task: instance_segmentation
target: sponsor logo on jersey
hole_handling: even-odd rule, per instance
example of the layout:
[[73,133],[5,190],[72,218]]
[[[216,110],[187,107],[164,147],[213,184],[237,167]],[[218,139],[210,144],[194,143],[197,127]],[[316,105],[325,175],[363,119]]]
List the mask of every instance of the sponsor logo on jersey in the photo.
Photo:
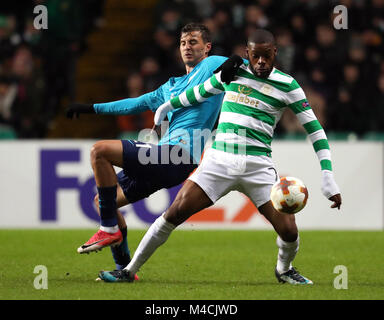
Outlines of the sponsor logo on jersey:
[[252,93],[253,89],[247,86],[241,85],[239,85],[238,89],[239,93],[243,94],[248,96],[249,95]]
[[228,91],[225,95],[224,101],[228,101],[232,102],[239,103],[252,107],[254,107],[258,106],[259,102],[260,101],[256,99],[248,96],[243,94],[236,94],[229,92]]

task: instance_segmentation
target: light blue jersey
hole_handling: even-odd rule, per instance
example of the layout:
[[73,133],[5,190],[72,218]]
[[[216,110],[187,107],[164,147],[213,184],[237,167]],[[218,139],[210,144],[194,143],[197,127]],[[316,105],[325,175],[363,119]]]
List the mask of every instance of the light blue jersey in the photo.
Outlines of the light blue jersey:
[[[223,94],[213,96],[207,100],[193,108],[180,108],[168,113],[169,127],[167,131],[160,140],[159,144],[169,144],[174,145],[178,144],[187,150],[192,156],[195,163],[199,163],[204,146],[209,136],[206,134],[212,131],[219,113],[223,97]],[[218,68],[227,58],[220,56],[211,56],[206,58],[196,65],[190,73],[180,77],[172,77],[165,83],[156,90],[148,93],[136,98],[129,98],[113,102],[93,104],[96,114],[104,114],[123,115],[139,113],[148,110],[155,112],[158,107],[172,98],[179,95],[188,89],[193,87],[203,82],[212,76],[214,70]]]

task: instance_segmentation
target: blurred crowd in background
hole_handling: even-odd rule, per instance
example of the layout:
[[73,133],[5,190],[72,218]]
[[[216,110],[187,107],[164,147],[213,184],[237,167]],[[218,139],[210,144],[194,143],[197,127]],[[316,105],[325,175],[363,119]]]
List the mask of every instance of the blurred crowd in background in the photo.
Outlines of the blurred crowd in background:
[[[44,138],[51,122],[58,114],[63,98],[68,102],[74,101],[76,97],[75,87],[76,59],[87,49],[86,44],[87,35],[97,27],[98,21],[102,18],[104,0],[18,0],[16,1],[1,1],[0,6],[0,126],[5,127],[9,126],[13,128],[18,138]],[[49,16],[49,27],[45,29],[37,29],[34,25],[34,19],[42,12],[38,10],[34,14],[34,8],[39,5],[46,6]],[[37,22],[42,22],[38,18]]]
[[[354,133],[360,138],[371,132],[384,132],[384,0],[353,0],[335,1],[313,0],[287,0],[283,1],[263,0],[159,0],[154,9],[152,40],[148,38],[148,45],[137,51],[137,56],[141,57],[140,63],[129,72],[124,93],[125,97],[135,97],[155,89],[171,77],[186,74],[178,49],[181,27],[190,22],[202,22],[211,30],[213,43],[211,54],[229,56],[234,53],[245,57],[245,44],[248,35],[257,28],[265,28],[273,32],[276,38],[278,50],[276,65],[280,70],[295,77],[306,93],[309,101],[317,116],[327,132]],[[99,27],[98,23],[103,17],[103,6],[106,0],[71,0],[24,1],[23,10],[12,8],[11,4],[0,4],[0,126],[13,126],[19,138],[44,137],[49,123],[57,114],[58,101],[64,96],[70,101],[76,100],[75,77],[75,58],[87,49],[86,40],[89,33]],[[139,130],[149,126],[153,121],[153,114],[118,117],[118,125],[121,131]],[[41,3],[47,5],[50,14],[57,14],[46,31],[36,30],[33,26],[33,6]],[[286,112],[277,129],[277,134],[292,133],[304,132],[292,113]],[[338,3],[348,7],[348,29],[335,29],[333,23],[335,16],[333,9]],[[64,15],[59,9],[59,3],[69,3]]]

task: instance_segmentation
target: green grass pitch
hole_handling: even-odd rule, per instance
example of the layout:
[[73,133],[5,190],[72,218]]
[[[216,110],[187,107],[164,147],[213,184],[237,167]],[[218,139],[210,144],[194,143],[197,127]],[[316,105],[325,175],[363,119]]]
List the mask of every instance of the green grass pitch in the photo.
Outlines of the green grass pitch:
[[[133,283],[107,283],[95,281],[99,270],[110,270],[114,266],[109,247],[98,253],[83,255],[77,254],[76,249],[90,237],[95,230],[0,230],[0,300],[92,300],[96,299],[161,300],[295,300],[384,300],[384,294],[384,232],[340,231],[300,231],[301,245],[294,264],[302,274],[313,280],[314,286],[297,287],[286,284],[279,284],[274,277],[274,269],[277,255],[276,234],[271,231],[215,231],[211,230],[197,231],[175,230],[165,245],[159,248],[139,272],[140,281]],[[35,275],[34,268],[38,265],[45,265],[48,271],[48,289],[35,289],[34,284]],[[339,275],[333,272],[337,264],[347,267],[348,289],[334,289],[334,279]],[[145,230],[128,230],[129,247],[134,251]]]

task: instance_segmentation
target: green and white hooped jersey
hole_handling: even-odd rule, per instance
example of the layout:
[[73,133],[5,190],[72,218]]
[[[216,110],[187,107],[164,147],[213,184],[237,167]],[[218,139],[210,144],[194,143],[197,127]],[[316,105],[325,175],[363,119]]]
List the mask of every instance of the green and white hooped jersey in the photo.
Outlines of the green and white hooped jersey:
[[308,134],[320,162],[321,169],[332,171],[331,156],[326,135],[309,104],[303,90],[294,78],[274,68],[267,79],[258,78],[251,71],[248,66],[243,64],[238,70],[236,79],[228,85],[221,81],[221,72],[217,73],[203,83],[199,85],[189,89],[177,97],[170,100],[172,107],[177,108],[190,106],[202,102],[213,95],[219,94],[225,91],[215,140],[212,146],[213,148],[227,152],[251,155],[270,155],[274,130],[283,113],[288,106],[296,115]]

